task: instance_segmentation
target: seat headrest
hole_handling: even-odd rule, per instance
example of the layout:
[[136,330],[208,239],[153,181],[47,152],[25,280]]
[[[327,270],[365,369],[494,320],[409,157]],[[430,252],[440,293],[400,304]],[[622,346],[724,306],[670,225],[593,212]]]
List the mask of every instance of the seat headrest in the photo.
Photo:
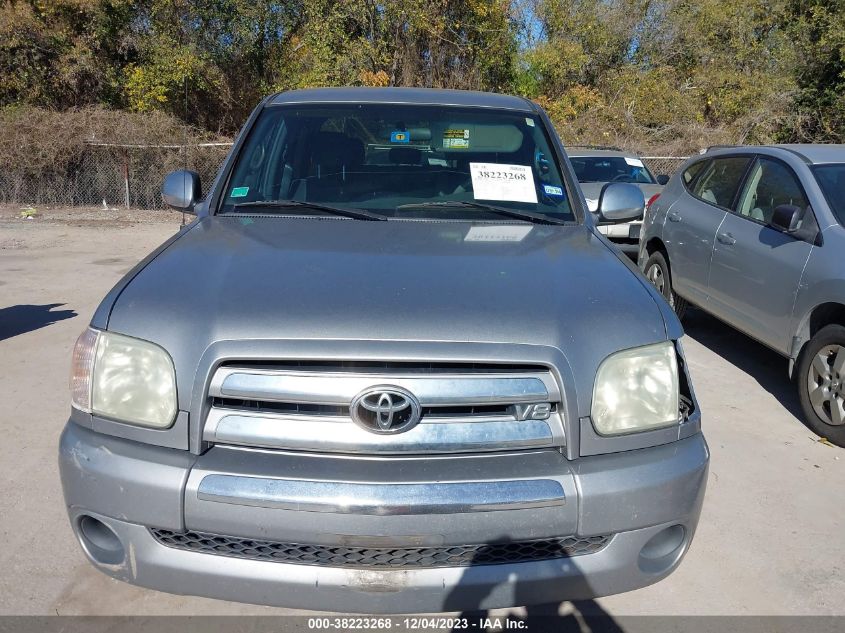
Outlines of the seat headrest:
[[394,147],[389,150],[388,157],[390,162],[394,164],[418,165],[421,163],[422,155],[422,151],[416,148]]
[[365,156],[365,150],[363,142],[358,139],[352,138],[337,132],[319,132],[313,139],[312,159],[314,163],[320,165],[321,169],[332,171],[343,166],[347,167],[363,165]]

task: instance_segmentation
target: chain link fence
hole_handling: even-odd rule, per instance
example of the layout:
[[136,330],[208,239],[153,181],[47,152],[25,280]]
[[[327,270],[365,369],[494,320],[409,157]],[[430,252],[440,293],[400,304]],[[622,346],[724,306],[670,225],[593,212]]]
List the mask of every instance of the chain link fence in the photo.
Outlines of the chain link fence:
[[105,204],[110,207],[119,206],[128,208],[155,209],[164,208],[159,191],[165,174],[177,169],[190,169],[200,174],[203,183],[210,186],[232,143],[205,143],[196,145],[134,145],[88,144],[80,154],[60,171],[36,174],[6,170],[0,171],[0,203],[66,206],[88,206]]
[[[110,207],[119,206],[130,208],[151,209],[164,209],[160,194],[160,187],[165,175],[171,171],[186,168],[197,172],[206,186],[210,186],[232,143],[207,143],[192,145],[122,145],[93,143],[87,145],[77,158],[60,171],[35,174],[10,170],[0,171],[0,203],[64,206],[88,206],[105,204]],[[643,156],[643,161],[655,175],[672,175],[688,157],[672,156]]]
[[643,156],[642,160],[648,168],[655,176],[664,175],[672,176],[678,169],[689,157],[685,156]]

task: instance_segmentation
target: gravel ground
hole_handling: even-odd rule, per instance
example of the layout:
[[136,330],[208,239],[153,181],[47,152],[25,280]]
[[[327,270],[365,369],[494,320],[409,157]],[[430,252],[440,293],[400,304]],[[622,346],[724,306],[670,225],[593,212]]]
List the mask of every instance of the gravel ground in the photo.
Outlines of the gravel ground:
[[[130,227],[139,224],[180,224],[183,214],[172,210],[150,210],[128,209],[121,207],[61,207],[34,205],[20,205],[0,204],[0,223],[8,229],[21,228],[16,222],[38,225],[44,224],[83,227],[116,228]],[[190,222],[191,216],[186,216],[186,220]]]
[[[0,496],[0,614],[281,614],[283,610],[164,594],[119,583],[95,571],[85,560],[67,523],[56,465],[57,440],[68,413],[67,375],[71,348],[102,296],[138,260],[178,229],[182,215],[167,211],[37,208],[34,219],[22,219],[20,206],[0,206],[0,353],[4,370],[0,378],[5,455],[0,464],[3,492]],[[821,443],[798,419],[798,404],[781,358],[702,313],[693,310],[686,325],[685,346],[704,415],[704,429],[712,451],[710,477],[700,528],[689,554],[677,572],[656,586],[596,601],[608,614],[845,614],[845,503],[845,451]]]

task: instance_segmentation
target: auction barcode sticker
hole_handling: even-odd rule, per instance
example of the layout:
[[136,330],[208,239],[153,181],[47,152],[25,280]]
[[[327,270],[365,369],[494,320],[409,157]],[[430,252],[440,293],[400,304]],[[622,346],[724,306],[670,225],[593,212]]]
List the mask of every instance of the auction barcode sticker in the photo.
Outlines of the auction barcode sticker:
[[477,163],[470,162],[470,167],[474,198],[478,200],[492,200],[537,203],[536,191],[532,169],[528,166],[518,165]]

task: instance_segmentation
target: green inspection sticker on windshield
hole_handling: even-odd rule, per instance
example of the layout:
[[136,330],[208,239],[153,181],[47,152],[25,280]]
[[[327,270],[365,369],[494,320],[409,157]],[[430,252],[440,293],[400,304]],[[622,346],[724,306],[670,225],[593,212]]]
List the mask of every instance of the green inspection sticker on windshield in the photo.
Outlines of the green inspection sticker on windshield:
[[233,188],[229,196],[233,198],[242,197],[246,197],[249,191],[249,187],[245,186],[241,187],[237,187]]

